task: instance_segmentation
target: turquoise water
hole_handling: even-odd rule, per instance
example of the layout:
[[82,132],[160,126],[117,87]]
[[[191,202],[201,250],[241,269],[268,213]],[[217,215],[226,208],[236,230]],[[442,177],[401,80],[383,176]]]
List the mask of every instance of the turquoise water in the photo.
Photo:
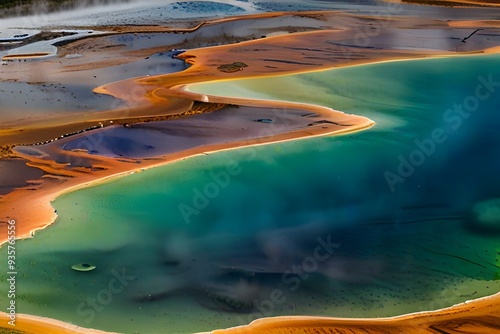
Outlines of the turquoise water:
[[[310,102],[369,117],[378,123],[369,130],[350,135],[312,139],[241,149],[193,158],[62,196],[53,203],[59,214],[56,224],[36,234],[35,238],[18,242],[18,311],[57,318],[83,326],[130,333],[186,333],[242,324],[261,316],[300,314],[358,317],[386,316],[444,307],[500,291],[500,229],[496,197],[500,198],[499,156],[500,59],[497,55],[387,63],[282,77],[199,86],[194,89],[236,95],[243,91],[246,96],[267,94],[269,98]],[[86,262],[98,267],[87,274],[70,270],[71,265]],[[5,247],[0,252],[6,257]]]

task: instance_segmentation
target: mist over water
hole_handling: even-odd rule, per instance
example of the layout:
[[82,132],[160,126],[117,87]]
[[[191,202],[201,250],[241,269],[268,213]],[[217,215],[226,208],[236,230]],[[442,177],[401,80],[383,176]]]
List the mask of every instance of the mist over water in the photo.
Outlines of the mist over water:
[[[25,275],[18,280],[21,312],[52,317],[84,326],[123,332],[184,333],[241,325],[259,317],[292,314],[346,317],[379,317],[444,307],[500,291],[500,230],[497,217],[487,216],[495,211],[495,199],[500,197],[498,117],[499,95],[492,93],[465,119],[443,117],[454,104],[469,103],[482,79],[493,75],[493,91],[500,80],[492,70],[498,67],[498,55],[389,63],[229,84],[213,84],[199,88],[239,95],[230,89],[244,87],[247,97],[259,89],[270,97],[318,103],[375,119],[376,127],[351,135],[311,139],[216,153],[145,171],[112,182],[61,196],[53,203],[59,214],[56,224],[36,234],[35,239],[18,242],[20,267]],[[386,171],[399,175],[400,155],[409,162],[413,152],[423,150],[414,140],[426,142],[439,127],[447,134],[447,140],[436,144],[423,161],[392,187],[385,176]],[[119,293],[113,294],[110,302],[92,307],[88,298],[95,298],[119,272],[128,277]],[[98,269],[88,273],[74,272],[70,266],[82,262],[94,264]],[[274,290],[281,291],[279,302],[269,303]],[[488,219],[479,217],[476,209],[483,210]]]

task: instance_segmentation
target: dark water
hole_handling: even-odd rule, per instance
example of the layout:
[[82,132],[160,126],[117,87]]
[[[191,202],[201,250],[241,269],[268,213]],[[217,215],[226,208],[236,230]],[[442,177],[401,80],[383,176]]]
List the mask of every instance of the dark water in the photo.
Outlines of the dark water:
[[[297,141],[217,153],[138,173],[115,181],[62,196],[53,203],[60,215],[55,225],[37,233],[34,239],[19,242],[18,312],[49,316],[88,327],[133,333],[166,333],[193,332],[246,323],[256,317],[291,314],[301,314],[355,317],[385,316],[440,308],[500,291],[500,186],[499,167],[500,135],[500,79],[498,56],[481,56],[388,63],[233,84],[195,88],[236,95],[243,88],[247,97],[257,88],[275,98],[313,102],[369,117],[378,122],[374,128],[351,135]],[[71,265],[84,262],[98,266],[88,274],[70,270]]]
[[[94,93],[95,84],[32,83],[9,82],[0,82],[0,114],[2,126],[21,120],[28,122],[34,122],[51,117],[72,114],[80,115],[85,112],[97,112],[122,107],[124,102],[108,95]],[[187,68],[185,62],[174,57],[181,51],[167,51],[157,53],[140,60],[130,63],[110,67],[106,69],[95,70],[96,75],[112,82],[138,76],[155,75],[178,72]],[[127,39],[126,35],[113,38],[109,37],[109,43],[119,42],[125,44],[121,39]],[[45,74],[42,70],[40,74],[43,78]],[[133,41],[128,41],[133,45]]]

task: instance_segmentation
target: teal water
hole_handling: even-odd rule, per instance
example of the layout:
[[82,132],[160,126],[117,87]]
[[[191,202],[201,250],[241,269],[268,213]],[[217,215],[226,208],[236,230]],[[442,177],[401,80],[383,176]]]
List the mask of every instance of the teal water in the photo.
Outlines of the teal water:
[[[500,290],[500,217],[496,198],[500,198],[499,156],[500,138],[500,77],[498,56],[479,56],[379,64],[290,76],[198,86],[196,90],[248,96],[265,94],[269,98],[315,103],[371,118],[378,123],[371,129],[351,135],[311,139],[221,152],[138,173],[115,181],[61,196],[53,203],[59,214],[57,222],[31,239],[18,242],[18,312],[49,316],[83,326],[130,333],[188,333],[247,323],[257,317],[290,314],[325,315],[347,317],[387,316],[445,307],[463,301],[495,293]],[[96,270],[85,273],[70,270],[71,265],[84,262],[98,266]],[[461,104],[466,112],[456,113]],[[0,289],[6,288],[3,276]],[[6,258],[5,246],[0,252]]]

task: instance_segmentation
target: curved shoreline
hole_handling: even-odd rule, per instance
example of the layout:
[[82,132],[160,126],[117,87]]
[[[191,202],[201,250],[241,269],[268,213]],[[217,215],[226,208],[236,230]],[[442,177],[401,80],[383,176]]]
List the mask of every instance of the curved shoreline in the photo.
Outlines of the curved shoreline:
[[[359,131],[369,127],[373,124],[368,121],[364,123],[359,123],[358,128],[348,131],[337,131],[330,133],[319,133],[312,135],[309,133],[300,135],[297,133],[290,137],[291,133],[283,138],[272,137],[267,141],[254,143],[242,142],[236,142],[232,143],[226,147],[222,145],[196,151],[185,151],[167,158],[163,157],[157,157],[163,161],[148,162],[148,165],[141,165],[133,167],[129,164],[125,163],[117,163],[113,158],[98,157],[87,155],[88,158],[92,158],[99,161],[101,165],[105,165],[109,167],[106,172],[102,172],[98,177],[95,175],[87,175],[87,177],[77,176],[78,180],[74,179],[57,187],[57,179],[50,182],[56,182],[55,189],[49,189],[45,192],[35,194],[38,200],[29,200],[21,195],[17,200],[25,203],[27,209],[33,210],[34,205],[38,210],[36,216],[40,218],[39,212],[44,212],[42,220],[51,221],[48,225],[43,223],[20,236],[29,237],[33,231],[44,228],[52,224],[56,220],[56,216],[50,203],[52,200],[61,195],[85,187],[95,186],[100,183],[109,181],[117,177],[124,176],[140,168],[152,168],[200,154],[208,152],[210,153],[225,150],[234,149],[256,145],[262,145],[280,141],[291,140],[295,140],[301,138],[308,138],[312,136],[322,136],[332,134],[338,134]],[[233,102],[239,104],[259,105],[259,100],[230,98],[230,99],[222,97],[199,94],[197,96],[183,90],[185,83],[179,78],[177,84],[167,88],[162,93],[161,89],[165,89],[164,85],[168,78],[144,78],[140,79],[134,79],[135,83],[141,86],[153,86],[158,85],[164,87],[151,89],[153,99],[162,99],[166,96],[186,97],[205,102],[209,102],[228,103]],[[443,312],[458,309],[454,315],[459,315],[478,304],[485,307],[488,305],[498,305],[498,294],[478,299],[471,302],[465,302],[449,308],[428,312],[413,313],[406,315],[375,320],[371,319],[351,319],[344,321],[340,319],[329,318],[325,326],[334,325],[331,323],[343,322],[347,325],[354,325],[354,322],[381,322],[385,323],[393,321],[411,320],[417,318],[422,318],[430,314],[431,316]],[[198,54],[201,58],[195,58],[198,62],[194,67],[196,71],[188,73],[185,79],[193,80],[193,76],[206,70],[203,66],[203,60],[203,50],[197,50]],[[20,315],[21,322],[25,318],[40,324],[49,323],[61,323],[56,320],[47,320],[48,318]],[[290,326],[287,321],[291,318],[286,317],[285,319],[270,318],[256,321],[254,326],[259,326],[284,320],[286,326]],[[341,66],[350,66],[364,64],[371,64],[385,61],[406,60],[415,59],[413,54],[413,57],[388,60],[383,60],[373,61],[367,60],[358,64],[349,63]],[[118,94],[125,89],[119,85],[111,84],[112,92],[103,87],[101,92],[114,93]],[[282,74],[297,73],[301,73],[305,70],[296,70],[284,69]],[[215,71],[216,65],[211,67],[215,74],[213,80],[225,80]],[[295,320],[300,321],[318,321],[319,318],[306,317]],[[63,328],[60,333],[74,332],[78,329]],[[302,104],[316,110],[324,107]],[[276,105],[271,102],[265,101],[266,106],[271,106]],[[330,67],[325,67],[317,70],[340,66],[338,64]],[[262,77],[262,73],[257,74],[252,74],[256,77]],[[226,333],[225,331],[215,331],[212,333]],[[0,313],[3,320],[6,313]],[[420,56],[427,58],[433,56],[425,55]],[[253,76],[243,76],[240,78],[249,78]],[[84,328],[82,332],[91,332]],[[230,328],[227,333],[234,333]],[[130,80],[126,80],[127,84],[131,84]],[[188,55],[186,61],[191,61],[189,57]],[[13,216],[14,219],[18,219],[18,216]],[[291,107],[298,104],[289,105],[285,104]],[[324,110],[325,116],[328,111]],[[183,76],[181,73],[175,75]],[[346,114],[335,114],[341,116]],[[278,103],[283,106],[283,102]],[[80,152],[74,154],[84,154]],[[463,306],[467,310],[462,310]],[[492,52],[498,52],[498,49]],[[258,330],[258,328],[251,328],[253,329]],[[97,331],[95,333],[103,333]],[[450,54],[445,55],[450,57]],[[32,212],[31,215],[36,215]]]
[[[285,333],[301,333],[305,331],[325,331],[343,334],[360,332],[378,334],[423,333],[448,333],[447,330],[459,330],[463,327],[467,330],[472,321],[482,322],[483,328],[479,331],[460,331],[460,333],[489,333],[483,330],[494,328],[500,328],[500,315],[498,311],[500,300],[500,292],[490,296],[476,299],[433,311],[425,311],[406,314],[398,316],[382,318],[347,318],[300,316],[287,316],[258,319],[247,325],[208,332],[212,334],[225,334],[264,333],[276,334]],[[492,315],[491,319],[485,315]]]
[[[140,167],[135,166],[131,167],[129,163],[116,162],[116,159],[92,155],[81,152],[65,152],[65,154],[79,155],[97,161],[97,165],[106,167],[106,171],[100,171],[99,175],[91,174],[69,174],[74,178],[60,186],[55,185],[55,189],[38,189],[34,192],[21,188],[4,196],[0,202],[0,209],[5,215],[5,220],[12,219],[18,220],[23,223],[17,234],[19,239],[32,237],[33,233],[53,224],[57,218],[53,208],[50,203],[56,198],[63,194],[102,183],[116,177],[121,177],[139,169],[151,168],[167,164],[200,154],[225,150],[304,138],[348,133],[362,130],[372,126],[374,122],[360,116],[350,115],[324,107],[311,104],[218,96],[211,96],[188,91],[189,84],[223,80],[216,68],[217,64],[213,64],[207,68],[202,64],[210,61],[202,57],[209,57],[211,49],[224,50],[230,49],[235,45],[224,45],[215,47],[194,50],[185,54],[182,58],[194,65],[181,72],[154,77],[146,77],[134,78],[113,83],[94,89],[99,93],[112,95],[118,98],[128,98],[120,94],[141,87],[144,95],[142,103],[163,106],[168,97],[201,102],[230,104],[265,107],[283,107],[308,109],[336,121],[341,117],[351,116],[359,122],[351,129],[336,130],[332,132],[326,131],[315,131],[314,134],[299,131],[295,137],[290,133],[254,143],[246,141],[205,148],[178,153],[172,155],[155,157],[154,163],[145,160]],[[268,76],[277,76],[326,70],[345,66],[332,66],[324,65],[313,70],[301,70],[297,68],[287,68],[281,73],[270,73],[258,75],[252,74],[248,75],[243,71],[236,72],[234,77],[226,80],[241,79]],[[394,61],[401,61],[442,57],[459,56],[463,55],[441,55],[427,56],[420,55],[415,57],[387,59],[350,64],[346,66],[359,66]],[[31,156],[18,153],[16,155],[34,163],[38,162],[34,166],[42,169],[47,168],[45,161],[37,161]],[[0,247],[7,241],[7,233],[2,233],[0,240]],[[482,53],[500,53],[500,48],[493,48]],[[51,174],[56,174],[61,172],[59,165],[59,172],[57,167],[50,167]],[[316,33],[299,33],[300,37]],[[200,79],[200,74],[205,70],[207,74]],[[252,44],[259,41],[246,42]],[[5,223],[0,229],[6,228]],[[215,57],[221,56],[215,52]]]
[[[334,122],[350,122],[354,124],[349,127],[330,130],[319,127],[276,134],[270,137],[261,137],[251,140],[237,140],[233,142],[208,145],[189,149],[181,152],[156,157],[152,159],[136,159],[141,161],[141,165],[118,161],[113,158],[92,155],[86,152],[74,152],[64,151],[65,154],[77,156],[95,161],[92,165],[107,168],[103,171],[82,175],[75,172],[61,170],[61,166],[17,151],[17,155],[30,161],[29,165],[40,168],[47,173],[73,178],[59,185],[57,180],[45,181],[55,183],[54,187],[45,186],[49,189],[37,189],[34,193],[27,190],[20,189],[6,195],[0,203],[0,208],[4,212],[12,211],[15,205],[16,212],[10,213],[7,217],[23,223],[17,230],[17,238],[21,239],[31,237],[35,231],[46,228],[54,223],[57,217],[51,204],[53,200],[62,195],[82,188],[94,186],[131,173],[137,171],[161,166],[198,155],[240,148],[321,136],[345,134],[363,130],[372,126],[374,122],[364,117],[351,115],[320,106],[290,102],[286,103],[275,101],[263,101],[251,99],[232,99],[211,97],[213,103],[228,103],[235,102],[239,105],[263,107],[285,107],[297,109],[301,108],[320,115]],[[201,101],[205,95],[190,93],[194,99],[197,95]],[[0,246],[7,241],[6,233],[4,238],[0,239]],[[10,205],[10,209],[4,205],[7,201]]]

